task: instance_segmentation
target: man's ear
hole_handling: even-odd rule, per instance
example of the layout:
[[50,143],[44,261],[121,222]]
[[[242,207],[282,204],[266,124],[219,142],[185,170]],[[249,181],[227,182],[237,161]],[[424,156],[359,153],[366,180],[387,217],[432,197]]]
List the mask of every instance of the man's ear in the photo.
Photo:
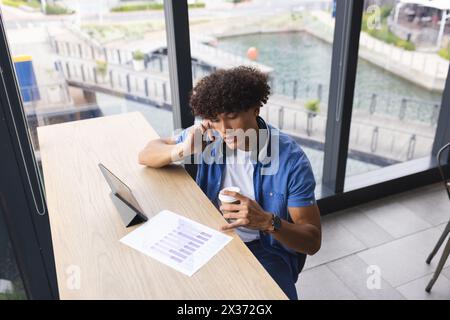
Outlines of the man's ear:
[[260,112],[260,107],[259,106],[255,108],[255,115],[258,116],[259,116]]

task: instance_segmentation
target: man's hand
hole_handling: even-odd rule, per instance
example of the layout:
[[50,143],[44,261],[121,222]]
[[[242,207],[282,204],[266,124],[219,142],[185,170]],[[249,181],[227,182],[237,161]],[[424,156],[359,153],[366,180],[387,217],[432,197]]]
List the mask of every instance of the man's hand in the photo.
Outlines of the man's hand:
[[221,230],[229,230],[240,226],[244,226],[251,229],[261,230],[263,231],[267,230],[271,227],[272,215],[262,209],[260,205],[255,201],[236,192],[232,191],[223,191],[223,194],[235,197],[236,199],[240,200],[240,204],[223,204],[220,208],[221,211],[236,211],[234,212],[228,212],[223,215],[225,219],[237,219],[232,223],[228,224],[221,227]]
[[190,127],[188,131],[187,135],[183,143],[179,144],[178,148],[175,149],[172,155],[172,160],[177,161],[189,156],[195,154],[202,152],[206,144],[202,136],[206,133],[210,139],[214,142],[215,138],[212,131],[211,123],[207,120],[203,120],[202,123],[197,124]]

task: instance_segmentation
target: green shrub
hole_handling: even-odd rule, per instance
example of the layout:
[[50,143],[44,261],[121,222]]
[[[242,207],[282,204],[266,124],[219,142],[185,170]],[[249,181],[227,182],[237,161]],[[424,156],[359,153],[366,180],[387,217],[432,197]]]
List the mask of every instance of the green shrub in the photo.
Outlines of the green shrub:
[[98,73],[103,77],[105,77],[107,73],[108,67],[108,65],[106,61],[102,60],[97,60],[96,63],[96,68]]
[[15,292],[9,293],[11,292],[8,292],[4,293],[0,293],[0,300],[26,300],[26,296],[24,293],[20,292]]
[[409,51],[413,51],[416,49],[414,43],[410,41],[402,39],[390,31],[387,25],[387,19],[392,9],[392,7],[385,6],[381,8],[381,28],[377,28],[371,29],[368,28],[368,22],[369,14],[364,13],[362,20],[362,25],[361,30],[367,33],[373,37],[386,43],[391,44]]
[[410,41],[405,40],[401,39],[398,39],[395,44],[396,46],[404,49],[410,51],[414,51],[415,49],[415,44]]
[[450,60],[450,44],[446,47],[448,48],[443,48],[439,50],[438,55],[447,60]]
[[203,8],[205,7],[205,3],[201,2],[197,2],[195,3],[189,4],[188,7],[192,9],[199,8]]
[[[17,279],[13,281],[13,291],[8,291],[1,293],[0,294],[0,301],[3,300],[26,300],[27,298],[23,285],[22,281],[18,279]],[[8,262],[10,262],[8,257],[7,257],[6,263],[8,266]]]
[[70,9],[68,9],[62,6],[55,4],[46,4],[45,11],[46,14],[49,15],[54,15],[73,14],[74,12],[74,11]]
[[26,6],[33,8],[40,8],[40,2],[37,0],[2,0],[4,1],[0,1],[1,2],[5,5],[13,7]]
[[305,105],[304,105],[307,110],[314,113],[318,113],[319,111],[319,106],[320,100],[316,99],[312,99],[307,101],[306,101]]
[[122,5],[115,7],[111,8],[111,12],[128,12],[134,11],[155,10],[162,10],[164,7],[164,5],[159,3],[151,3],[149,4],[130,4]]
[[[143,3],[141,4],[127,4],[118,6],[111,8],[110,12],[128,12],[136,11],[157,10],[163,10],[165,6],[161,3]],[[205,7],[205,3],[199,2],[197,3],[189,4],[189,8],[203,8]]]
[[22,5],[23,5],[23,1],[11,0],[4,0],[1,2],[5,5],[13,7],[18,7]]
[[380,11],[381,11],[380,16],[380,17],[382,21],[387,19],[388,18],[390,14],[393,9],[393,6],[389,5],[384,5],[386,6],[381,6]]
[[145,56],[145,54],[139,50],[135,51],[133,53],[133,59],[136,60],[144,60]]

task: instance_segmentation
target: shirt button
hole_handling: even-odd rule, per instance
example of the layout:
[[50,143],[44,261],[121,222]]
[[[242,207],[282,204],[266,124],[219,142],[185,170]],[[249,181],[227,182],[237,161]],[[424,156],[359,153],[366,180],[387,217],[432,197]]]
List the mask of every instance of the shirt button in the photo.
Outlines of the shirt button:
[[268,194],[271,196],[273,196],[273,193],[271,192]]

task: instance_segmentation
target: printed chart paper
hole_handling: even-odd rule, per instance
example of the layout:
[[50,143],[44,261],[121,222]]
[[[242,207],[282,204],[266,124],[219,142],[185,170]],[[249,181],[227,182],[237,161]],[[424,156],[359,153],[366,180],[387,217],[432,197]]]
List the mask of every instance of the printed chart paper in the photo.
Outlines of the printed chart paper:
[[227,235],[170,211],[164,210],[141,226],[131,232],[119,241],[179,271],[189,276],[191,276],[205,264],[225,246],[233,238]]

